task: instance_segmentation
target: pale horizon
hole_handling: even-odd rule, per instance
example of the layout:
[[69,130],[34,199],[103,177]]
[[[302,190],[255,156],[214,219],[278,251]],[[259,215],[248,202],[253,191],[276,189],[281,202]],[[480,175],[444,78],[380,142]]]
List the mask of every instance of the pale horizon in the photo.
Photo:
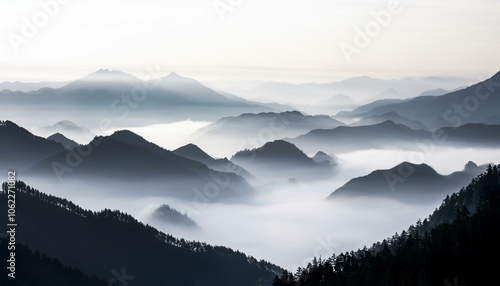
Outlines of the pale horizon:
[[[159,67],[166,74],[173,72],[202,81],[211,81],[223,79],[282,81],[294,83],[313,82],[331,82],[357,76],[391,79],[410,77],[440,76],[473,79],[483,79],[497,72],[500,66],[499,57],[493,58],[500,44],[500,19],[495,15],[500,9],[500,2],[488,0],[476,1],[421,1],[414,3],[403,1],[375,1],[369,4],[362,1],[311,1],[300,0],[284,3],[280,1],[235,1],[233,7],[223,6],[228,10],[218,10],[213,3],[226,3],[196,0],[186,3],[179,1],[103,1],[98,2],[58,1],[56,6],[41,7],[38,1],[0,1],[0,31],[2,35],[0,61],[0,81],[18,81],[29,82],[74,80],[102,68],[122,71],[143,78],[147,77],[147,70]],[[376,30],[366,46],[356,46],[354,42],[359,27],[364,33],[367,26]],[[377,28],[370,25],[382,11],[388,11],[390,5],[395,5],[394,13],[390,12],[390,20],[381,15]],[[358,51],[347,56],[341,47],[345,43]],[[35,26],[35,32],[30,30],[26,21]],[[40,3],[53,3],[49,0]]]

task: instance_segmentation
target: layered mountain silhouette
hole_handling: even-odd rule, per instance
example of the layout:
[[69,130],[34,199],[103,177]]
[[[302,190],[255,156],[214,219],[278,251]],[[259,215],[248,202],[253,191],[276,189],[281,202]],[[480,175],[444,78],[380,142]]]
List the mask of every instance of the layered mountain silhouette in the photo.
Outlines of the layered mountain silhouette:
[[96,135],[90,130],[84,126],[80,126],[68,120],[58,121],[56,124],[50,126],[46,126],[38,128],[35,132],[40,135],[46,137],[50,136],[55,133],[58,133],[72,140],[76,141],[81,144],[85,144],[91,141]]
[[330,160],[324,160],[317,162],[312,158],[309,157],[294,145],[288,142],[281,140],[265,143],[262,147],[250,150],[244,150],[237,153],[231,158],[231,161],[243,167],[260,178],[270,181],[282,181],[291,179],[300,180],[325,179],[333,176],[334,167]]
[[437,130],[442,133],[448,141],[467,146],[485,146],[494,147],[499,146],[500,142],[500,125],[472,124],[466,124],[457,128],[451,127],[447,127]]
[[[16,219],[24,225],[16,230],[17,243],[27,244],[32,250],[58,260],[65,266],[79,268],[85,275],[95,275],[109,281],[118,278],[112,273],[127,274],[120,277],[128,277],[124,281],[132,285],[228,285],[245,285],[252,286],[259,283],[269,284],[272,278],[281,268],[263,260],[259,262],[254,258],[228,248],[178,239],[139,222],[128,214],[107,209],[97,212],[85,210],[65,199],[51,196],[18,182],[16,186],[16,202],[26,210],[16,214]],[[0,209],[3,213],[7,213],[7,204],[1,204]],[[6,224],[1,224],[0,231],[5,234]],[[0,195],[5,201],[7,195],[3,191]]]
[[429,130],[422,122],[416,120],[412,120],[405,118],[401,116],[395,112],[389,112],[384,114],[371,116],[364,118],[349,125],[350,126],[355,126],[372,125],[381,123],[389,120],[395,123],[404,125],[412,129],[417,130]]
[[420,130],[414,130],[404,125],[395,123],[389,120],[378,124],[363,126],[343,126],[332,129],[317,129],[295,138],[290,138],[284,139],[290,142],[305,150],[311,151],[322,150],[334,153],[345,151],[375,148],[388,148],[392,147],[413,149],[417,147],[416,144],[420,140],[431,139],[431,132]]
[[215,122],[200,129],[189,138],[190,141],[207,150],[220,149],[221,146],[226,146],[234,149],[233,153],[244,148],[256,148],[267,142],[284,138],[297,136],[318,128],[334,128],[345,124],[328,116],[322,115],[312,116],[304,114],[298,111],[286,111],[288,112],[274,113],[275,112],[252,114],[245,114],[235,117],[225,117]]
[[102,69],[80,79],[58,88],[46,88],[28,92],[4,90],[0,92],[0,105],[5,108],[17,106],[36,110],[37,114],[43,115],[44,110],[63,113],[68,119],[88,122],[89,127],[93,126],[98,127],[102,118],[107,118],[113,121],[115,125],[142,125],[152,123],[161,123],[191,119],[196,120],[215,120],[223,116],[232,116],[247,112],[255,112],[272,111],[272,109],[260,104],[234,101],[202,85],[195,80],[183,77],[173,73],[165,77],[147,81],[143,81],[131,75],[118,71]]
[[485,165],[480,167],[472,162],[467,163],[463,170],[452,173],[448,175],[442,175],[436,172],[433,168],[426,164],[416,164],[404,162],[394,167],[384,170],[377,170],[365,176],[352,179],[344,185],[333,192],[327,199],[336,199],[344,197],[381,197],[392,198],[410,202],[436,199],[440,199],[455,190],[467,185],[471,179],[475,177],[486,169]]
[[344,94],[340,93],[325,99],[327,100],[321,100],[313,104],[303,104],[296,103],[292,105],[297,109],[310,114],[320,114],[333,115],[343,110],[348,110],[354,108],[358,105],[352,98]]
[[67,149],[72,149],[76,148],[79,144],[76,142],[66,137],[60,133],[56,133],[46,138],[49,140],[51,140],[60,143]]
[[351,111],[343,111],[339,112],[334,116],[337,118],[353,118],[360,117],[360,114],[363,114],[377,107],[395,103],[400,103],[405,101],[406,100],[398,99],[380,99],[357,107]]
[[35,163],[48,158],[54,155],[65,151],[64,146],[60,143],[37,136],[34,135],[27,130],[10,121],[0,121],[0,167],[3,171],[7,169],[12,170],[22,171],[33,166]]
[[25,82],[15,81],[13,82],[9,81],[5,81],[0,83],[0,91],[3,90],[19,91],[26,92],[38,90],[42,88],[59,88],[69,83],[67,82],[51,82],[47,81],[41,82]]
[[410,100],[406,100],[398,103],[392,103],[372,108],[370,110],[355,114],[359,117],[364,117],[384,114],[388,112],[395,112],[401,116],[421,122],[433,129],[450,126],[455,127],[469,123],[500,124],[500,115],[497,110],[500,110],[500,71],[490,78],[482,82],[475,84],[463,89],[437,96],[433,95],[425,96],[419,96]]
[[474,178],[467,186],[445,198],[439,207],[425,219],[420,219],[413,225],[389,238],[376,242],[370,247],[333,255],[326,259],[315,259],[304,268],[299,267],[294,275],[285,270],[280,277],[276,276],[272,286],[300,284],[313,286],[336,285],[340,286],[355,285],[404,285],[408,284],[425,285],[496,285],[498,280],[495,264],[490,262],[487,257],[495,257],[500,255],[497,245],[500,235],[497,228],[500,222],[500,213],[497,207],[500,203],[500,179],[499,166],[488,166],[487,171]]
[[[210,169],[202,163],[179,156],[154,144],[131,132],[123,130],[106,137],[99,136],[87,145],[80,146],[73,150],[61,152],[35,164],[27,173],[45,179],[53,179],[59,181],[97,180],[102,183],[105,190],[106,183],[110,186],[123,184],[128,187],[124,188],[121,194],[138,195],[160,195],[173,196],[185,199],[192,199],[199,192],[203,192],[209,182],[215,182],[219,188],[216,195],[210,194],[211,200],[218,200],[231,197],[239,197],[251,195],[254,190],[243,178],[233,173],[215,171]],[[140,193],[135,192],[136,188],[141,190]]]
[[206,165],[211,169],[216,170],[222,172],[231,172],[243,177],[248,181],[253,181],[256,179],[253,175],[243,168],[235,164],[226,158],[218,159],[213,158],[196,145],[190,143],[175,150],[172,152],[178,155],[186,158],[200,162]]
[[418,95],[420,96],[437,96],[446,94],[450,92],[450,91],[440,88],[437,89],[429,90],[423,92]]
[[[389,80],[374,78],[366,76],[359,76],[339,81],[327,83],[310,83],[294,84],[283,82],[275,82],[271,81],[262,83],[253,88],[246,90],[238,90],[237,92],[248,97],[268,97],[280,103],[284,103],[288,104],[295,103],[302,103],[304,98],[308,98],[314,102],[325,100],[333,95],[341,93],[347,94],[358,101],[366,101],[373,98],[376,95],[392,89],[397,91],[397,97],[400,98],[404,95],[411,97],[416,96],[425,91],[439,88],[443,88],[451,90],[459,86],[462,86],[468,82],[462,79],[450,78],[408,78]],[[393,92],[388,95],[394,95]]]

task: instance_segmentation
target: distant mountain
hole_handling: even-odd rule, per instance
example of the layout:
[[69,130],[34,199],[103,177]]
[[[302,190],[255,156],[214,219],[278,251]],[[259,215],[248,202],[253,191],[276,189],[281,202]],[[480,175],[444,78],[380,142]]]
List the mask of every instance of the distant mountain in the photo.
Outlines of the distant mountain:
[[357,103],[348,96],[343,94],[337,94],[332,96],[325,100],[320,101],[315,103],[301,104],[296,103],[292,105],[298,110],[311,114],[320,114],[333,115],[337,113],[342,110],[351,109],[357,106]]
[[49,140],[51,140],[60,143],[68,150],[76,148],[79,144],[76,142],[66,137],[60,133],[56,133],[46,138]]
[[375,148],[380,148],[384,149],[392,147],[414,149],[418,140],[431,139],[431,133],[423,130],[414,130],[404,125],[395,123],[391,121],[385,121],[378,124],[363,126],[342,126],[332,129],[317,129],[295,138],[286,138],[286,140],[309,152],[315,152],[319,150],[327,151],[333,153],[356,150]]
[[193,144],[188,144],[173,151],[173,153],[186,158],[200,162],[206,165],[211,169],[222,172],[231,172],[243,177],[250,182],[254,181],[256,178],[246,170],[240,166],[235,164],[226,158],[216,159],[205,153],[202,149],[197,146]]
[[[156,145],[129,131],[124,130],[105,137],[99,136],[87,145],[78,147],[71,155],[66,151],[59,153],[39,162],[26,173],[30,175],[48,179],[52,178],[61,181],[75,182],[86,179],[101,182],[99,188],[122,189],[122,195],[156,195],[171,196],[191,200],[197,196],[198,192],[203,192],[208,182],[217,183],[216,194],[209,194],[211,200],[216,200],[245,197],[253,194],[254,190],[243,178],[233,173],[225,173],[212,170],[203,164],[177,155]],[[140,193],[133,191],[135,186]]]
[[337,165],[336,159],[333,157],[321,151],[318,151],[312,158],[316,163],[327,162],[332,165]]
[[34,91],[38,90],[42,88],[59,88],[69,83],[67,82],[51,82],[47,81],[43,82],[23,82],[17,81],[13,82],[5,81],[4,82],[0,82],[0,91],[3,90],[19,91],[24,92]]
[[439,96],[419,96],[407,101],[380,106],[360,114],[363,117],[383,114],[389,112],[395,112],[401,116],[414,120],[420,121],[430,128],[434,129],[451,126],[456,127],[469,123],[500,124],[500,93],[499,83],[500,81],[500,71],[490,78],[482,82],[473,85],[466,88]]
[[71,138],[81,144],[85,144],[91,141],[96,135],[92,131],[85,127],[76,124],[68,120],[62,120],[51,126],[47,126],[41,127],[34,131],[42,136],[46,137],[51,135],[55,133],[59,133],[66,137]]
[[321,179],[325,179],[333,176],[334,168],[330,161],[317,162],[305,154],[293,144],[282,140],[265,143],[262,147],[250,150],[244,150],[237,153],[231,158],[231,161],[243,167],[260,178],[270,181],[275,181],[277,180],[286,181],[290,179],[300,180]]
[[[137,220],[128,214],[107,209],[97,212],[85,210],[68,200],[52,196],[31,188],[22,182],[16,184],[16,202],[28,211],[16,213],[16,219],[24,225],[16,230],[16,242],[28,245],[33,250],[59,260],[65,266],[76,267],[88,275],[95,275],[110,281],[106,285],[119,284],[118,277],[125,278],[122,282],[132,285],[148,285],[152,286],[175,285],[212,285],[231,286],[235,285],[252,286],[260,284],[269,285],[276,272],[283,270],[279,267],[265,261],[257,259],[229,248],[175,238]],[[0,204],[0,212],[7,213],[7,204]],[[1,224],[0,229],[1,233],[6,233],[6,224]],[[53,280],[51,285],[79,285],[74,283],[55,284]],[[7,195],[2,192],[0,196],[5,201]],[[49,281],[54,278],[46,276]],[[35,282],[31,285],[42,285]]]
[[345,124],[328,116],[322,115],[313,116],[307,115],[297,111],[286,111],[288,112],[274,113],[275,112],[252,114],[245,114],[235,117],[226,117],[200,129],[187,139],[206,150],[221,150],[222,145],[229,153],[233,153],[245,148],[256,148],[267,142],[284,138],[297,136],[315,129],[321,129],[334,128]]
[[283,104],[298,104],[302,103],[304,98],[308,98],[311,101],[316,102],[325,100],[338,93],[347,94],[359,102],[365,102],[373,98],[374,96],[390,89],[398,91],[397,98],[401,98],[402,94],[408,97],[414,97],[425,91],[440,88],[445,88],[451,90],[457,87],[470,83],[468,79],[444,78],[408,78],[387,80],[374,78],[366,76],[359,76],[339,81],[327,83],[310,83],[294,84],[283,82],[277,82],[269,81],[248,89],[241,89],[237,92],[247,98],[262,97],[266,97]]
[[423,92],[418,95],[420,96],[437,96],[446,94],[450,92],[450,91],[440,88],[437,89],[429,90]]
[[0,166],[1,170],[12,170],[23,171],[32,166],[39,161],[46,159],[65,150],[62,144],[40,137],[34,135],[25,129],[10,121],[0,121]]
[[466,185],[473,178],[485,170],[485,166],[479,167],[474,162],[469,162],[462,171],[455,172],[447,176],[439,174],[431,167],[425,164],[416,164],[404,162],[388,170],[377,170],[365,176],[353,179],[348,182],[343,186],[334,191],[327,199],[333,199],[345,197],[354,197],[367,196],[392,198],[407,201],[420,201],[425,200],[440,199],[453,191]]
[[404,95],[399,92],[393,88],[392,87],[385,90],[383,91],[374,96],[375,100],[378,99],[403,99],[408,97]]
[[340,118],[359,117],[359,114],[362,114],[374,108],[390,104],[403,102],[405,100],[397,99],[382,99],[380,100],[376,100],[370,103],[363,105],[360,106],[356,108],[351,111],[344,111],[338,112],[335,116],[335,117]]
[[248,104],[257,104],[269,107],[270,108],[276,112],[292,111],[296,109],[290,106],[281,104],[267,100],[261,101],[258,99],[254,99],[254,101],[251,101],[238,96],[234,94],[223,91],[217,90],[216,92],[224,96],[228,99],[236,102],[240,102]]
[[154,223],[164,224],[182,227],[189,228],[198,228],[197,223],[186,214],[183,214],[168,205],[164,204],[157,208],[149,215],[149,219]]
[[7,112],[11,109],[21,106],[26,109],[33,110],[33,114],[42,116],[57,112],[63,117],[73,121],[84,122],[90,128],[96,129],[101,126],[103,120],[112,122],[114,126],[134,126],[185,120],[206,120],[213,121],[225,116],[233,116],[246,112],[259,112],[272,111],[273,109],[255,102],[251,103],[239,101],[234,101],[202,85],[195,80],[180,76],[174,73],[162,78],[147,81],[143,81],[131,75],[118,71],[101,69],[80,79],[71,82],[64,86],[57,88],[44,88],[36,91],[26,92],[4,90],[0,92],[0,111]]
[[372,125],[381,123],[387,121],[391,121],[395,123],[404,125],[414,130],[429,130],[423,123],[416,120],[412,120],[403,117],[399,115],[395,112],[389,112],[384,114],[380,115],[371,116],[364,118],[349,125],[350,126],[357,126]]
[[481,146],[497,147],[500,146],[500,125],[472,124],[466,124],[457,128],[451,127],[447,127],[437,130],[442,133],[447,142],[457,143],[461,145],[478,147]]

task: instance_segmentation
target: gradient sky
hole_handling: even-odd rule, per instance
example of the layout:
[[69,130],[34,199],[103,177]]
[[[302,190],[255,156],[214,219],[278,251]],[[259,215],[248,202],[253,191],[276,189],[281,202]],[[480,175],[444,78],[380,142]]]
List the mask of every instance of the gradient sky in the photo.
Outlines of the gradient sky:
[[[58,0],[17,1],[3,0],[0,4],[0,81],[9,80],[34,81],[75,79],[101,68],[118,69],[147,79],[147,69],[158,69],[165,74],[173,71],[202,80],[228,78],[278,80],[297,82],[317,81],[326,82],[361,75],[388,78],[431,75],[482,78],[491,75],[500,69],[500,16],[500,0],[466,0],[416,1],[400,0],[401,12],[392,15],[391,20],[370,43],[347,61],[340,48],[341,43],[353,44],[357,26],[363,30],[366,24],[374,20],[371,12],[386,9],[390,1],[330,0],[221,0],[89,1],[67,0],[58,5],[58,10],[47,17],[45,25],[40,4]],[[28,39],[22,32],[26,19],[32,23],[38,15],[39,28]],[[213,3],[237,3],[220,17]]]

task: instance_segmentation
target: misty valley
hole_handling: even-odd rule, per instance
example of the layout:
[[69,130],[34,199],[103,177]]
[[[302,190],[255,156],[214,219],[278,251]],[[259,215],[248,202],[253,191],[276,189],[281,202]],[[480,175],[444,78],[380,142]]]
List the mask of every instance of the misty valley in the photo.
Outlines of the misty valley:
[[[3,178],[0,209],[4,223],[0,225],[0,253],[7,266],[0,268],[1,285],[281,285],[437,285],[460,278],[460,285],[496,285],[494,266],[486,262],[498,254],[500,177],[500,72],[476,83],[431,78],[392,80],[358,77],[328,84],[298,85],[265,81],[251,89],[227,90],[176,74],[145,80],[120,71],[101,69],[80,79],[43,86],[19,82],[0,82],[0,168]],[[277,101],[258,100],[269,96]]]

